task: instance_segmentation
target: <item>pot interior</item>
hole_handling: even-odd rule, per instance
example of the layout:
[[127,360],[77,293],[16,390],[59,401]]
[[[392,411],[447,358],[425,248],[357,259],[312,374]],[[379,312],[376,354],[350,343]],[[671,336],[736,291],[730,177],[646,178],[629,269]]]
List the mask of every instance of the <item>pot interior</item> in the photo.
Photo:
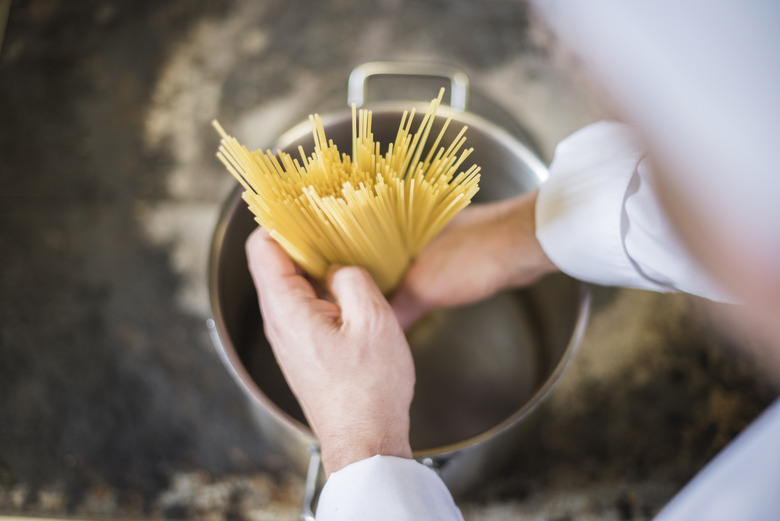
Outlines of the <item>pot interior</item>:
[[[475,305],[434,312],[420,321],[408,334],[415,362],[417,381],[411,412],[411,444],[416,453],[443,450],[517,421],[540,399],[540,390],[548,386],[562,360],[569,356],[574,332],[580,311],[580,284],[564,276],[551,276],[527,289],[503,293]],[[306,429],[305,419],[276,362],[264,334],[255,291],[247,267],[244,242],[256,225],[237,188],[225,208],[215,241],[211,270],[212,305],[224,348],[234,352],[251,380],[242,384],[255,387],[298,428]],[[475,203],[506,198],[536,188],[547,174],[545,168],[523,144],[479,119],[458,115],[469,123],[467,147],[474,147],[474,152],[463,167],[464,171],[472,161],[482,167],[482,177]],[[373,130],[376,140],[383,144],[382,153],[395,137],[401,114],[398,110],[373,110]],[[341,152],[350,152],[352,128],[349,114],[324,119],[327,136],[337,144]],[[284,136],[281,148],[295,155],[300,144],[309,155],[314,147],[310,132],[304,127],[298,127]],[[456,120],[450,126],[442,143],[448,143],[463,125]],[[444,118],[438,118],[434,130],[442,124]],[[268,407],[255,400],[256,407]]]

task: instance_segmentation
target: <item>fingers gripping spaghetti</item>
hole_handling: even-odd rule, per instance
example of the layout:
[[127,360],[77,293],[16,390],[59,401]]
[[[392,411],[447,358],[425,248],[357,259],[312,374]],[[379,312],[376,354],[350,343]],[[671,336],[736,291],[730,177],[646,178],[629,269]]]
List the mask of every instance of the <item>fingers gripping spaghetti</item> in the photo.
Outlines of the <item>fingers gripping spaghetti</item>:
[[214,121],[213,125],[222,137],[217,156],[244,188],[243,197],[259,224],[269,232],[298,264],[314,278],[322,280],[331,264],[364,266],[384,293],[388,294],[399,284],[410,263],[427,243],[462,209],[468,205],[478,189],[480,167],[474,165],[464,171],[457,172],[473,149],[461,150],[466,139],[465,126],[447,146],[440,145],[451,119],[447,119],[424,158],[423,154],[444,90],[430,105],[415,133],[411,129],[415,111],[404,112],[394,142],[389,144],[383,156],[371,130],[372,112],[352,108],[352,155],[341,154],[333,142],[327,140],[321,119],[315,115],[310,117],[315,145],[313,154],[309,157],[301,147],[298,160],[283,151],[276,156],[270,151],[249,151]]

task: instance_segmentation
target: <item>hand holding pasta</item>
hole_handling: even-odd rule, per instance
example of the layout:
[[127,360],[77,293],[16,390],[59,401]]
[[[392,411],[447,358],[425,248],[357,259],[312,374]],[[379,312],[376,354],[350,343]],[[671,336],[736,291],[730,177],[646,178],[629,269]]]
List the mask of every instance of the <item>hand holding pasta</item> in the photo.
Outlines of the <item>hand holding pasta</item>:
[[472,206],[461,213],[424,249],[412,265],[391,302],[401,325],[406,329],[423,315],[434,308],[455,306],[473,303],[491,296],[501,290],[525,286],[532,283],[544,275],[557,270],[542,249],[535,235],[535,206],[538,191],[533,191],[511,199]]
[[449,118],[425,155],[426,146],[442,96],[443,90],[422,119],[416,132],[411,133],[415,110],[403,114],[395,140],[383,156],[371,130],[371,111],[353,109],[352,155],[341,154],[333,142],[327,140],[321,119],[311,115],[315,145],[314,153],[307,157],[303,148],[299,149],[300,161],[281,151],[276,158],[271,152],[249,151],[214,122],[222,138],[217,156],[245,189],[243,196],[259,223],[309,275],[322,282],[330,265],[356,265],[366,268],[383,293],[388,294],[396,288],[410,264],[423,248],[457,213],[468,205],[478,189],[479,167],[475,164],[465,171],[457,172],[472,150],[463,150],[465,126],[449,145],[439,147],[449,123]]
[[414,366],[408,344],[390,306],[365,270],[355,267],[333,268],[325,281],[336,302],[319,299],[311,284],[280,246],[260,227],[250,236],[246,246],[250,270],[257,289],[267,337],[289,385],[301,405],[309,423],[320,442],[324,468],[328,475],[353,462],[378,454],[410,458],[412,453],[409,443],[409,412],[415,380]]

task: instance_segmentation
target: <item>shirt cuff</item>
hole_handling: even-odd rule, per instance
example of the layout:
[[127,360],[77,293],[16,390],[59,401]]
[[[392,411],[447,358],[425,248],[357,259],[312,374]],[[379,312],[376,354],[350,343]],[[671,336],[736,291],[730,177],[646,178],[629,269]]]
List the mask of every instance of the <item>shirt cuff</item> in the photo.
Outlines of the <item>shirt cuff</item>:
[[644,276],[627,253],[624,242],[623,225],[624,204],[629,184],[644,154],[627,125],[615,122],[601,121],[572,134],[558,145],[550,170],[550,178],[540,187],[536,207],[536,236],[548,257],[563,272],[575,278],[593,283],[665,291],[670,288]]
[[351,464],[331,474],[322,491],[317,507],[316,521],[347,521],[351,520],[396,521],[408,520],[431,521],[463,521],[462,516],[445,484],[434,471],[412,459],[378,455]]

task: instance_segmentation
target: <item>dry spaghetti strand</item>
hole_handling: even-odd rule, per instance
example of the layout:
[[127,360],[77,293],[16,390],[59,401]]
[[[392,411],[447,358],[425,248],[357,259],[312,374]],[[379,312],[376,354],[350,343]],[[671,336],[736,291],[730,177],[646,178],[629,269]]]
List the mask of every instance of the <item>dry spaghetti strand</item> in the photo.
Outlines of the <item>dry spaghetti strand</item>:
[[481,169],[475,164],[463,172],[460,168],[473,149],[462,150],[465,140],[465,126],[453,140],[440,146],[452,118],[447,119],[426,153],[426,147],[443,94],[443,88],[423,117],[416,130],[412,131],[414,111],[403,114],[395,140],[387,145],[387,151],[383,156],[371,130],[372,116],[371,111],[352,109],[352,155],[340,152],[335,144],[327,139],[321,118],[310,116],[315,146],[311,157],[301,148],[297,151],[301,157],[295,159],[285,152],[250,152],[216,122],[211,122],[222,138],[216,155],[244,189],[243,197],[259,224],[267,230],[299,265],[315,278],[322,280],[329,266],[334,264],[363,266],[369,271],[383,293],[388,294],[398,285],[411,262],[428,242],[461,210],[469,204],[478,190]]

